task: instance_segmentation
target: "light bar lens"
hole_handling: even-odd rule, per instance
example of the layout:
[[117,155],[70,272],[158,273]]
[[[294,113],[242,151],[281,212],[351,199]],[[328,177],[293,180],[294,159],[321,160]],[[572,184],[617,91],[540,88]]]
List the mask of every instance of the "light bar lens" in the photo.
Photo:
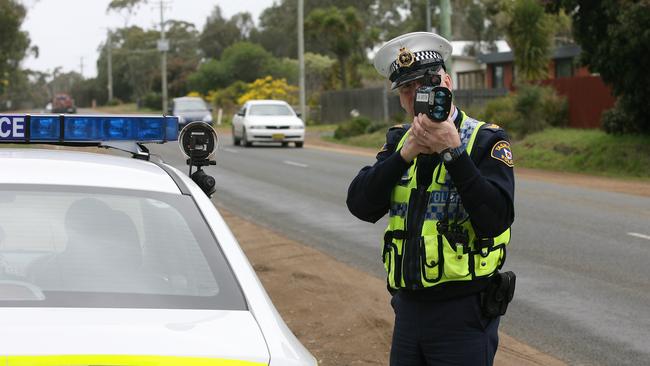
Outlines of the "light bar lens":
[[75,115],[63,115],[63,139],[61,135],[61,121],[59,115],[30,115],[30,125],[29,134],[26,133],[27,119],[25,115],[0,115],[0,141],[29,142],[49,142],[53,141],[72,142],[130,141],[145,142],[154,142],[173,141],[178,139],[178,117],[138,116],[111,116],[93,115],[89,116]]

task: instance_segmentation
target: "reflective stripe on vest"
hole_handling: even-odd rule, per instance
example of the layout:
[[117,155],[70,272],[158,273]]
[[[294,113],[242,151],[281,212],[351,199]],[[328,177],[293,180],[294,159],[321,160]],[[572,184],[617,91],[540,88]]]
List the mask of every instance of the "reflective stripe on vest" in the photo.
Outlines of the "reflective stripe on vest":
[[[415,265],[420,272],[420,282],[409,288],[420,288],[431,287],[450,281],[467,281],[490,276],[503,266],[506,258],[505,248],[510,240],[510,228],[494,238],[477,238],[474,230],[463,207],[461,200],[443,164],[439,164],[434,171],[431,185],[427,189],[428,201],[419,242],[413,243],[407,241],[406,224],[409,209],[408,204],[412,190],[417,188],[416,174],[417,158],[392,191],[388,226],[385,232],[382,256],[389,286],[394,289],[406,287],[403,274],[406,267],[416,261]],[[437,225],[444,215],[446,205],[448,205],[448,222],[458,222],[469,234],[469,245],[450,243],[445,236],[439,235]],[[485,123],[467,117],[463,111],[460,131],[461,145],[470,155],[480,126]],[[409,253],[417,253],[417,258],[409,258],[405,253],[406,245],[418,245],[418,251],[410,250]],[[397,146],[397,151],[401,148],[409,134],[409,129]]]

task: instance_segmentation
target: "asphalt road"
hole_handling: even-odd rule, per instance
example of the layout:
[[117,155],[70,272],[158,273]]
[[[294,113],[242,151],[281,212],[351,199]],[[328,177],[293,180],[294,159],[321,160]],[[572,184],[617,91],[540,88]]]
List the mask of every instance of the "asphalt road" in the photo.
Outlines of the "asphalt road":
[[[574,365],[650,365],[650,198],[585,189],[578,187],[520,179],[516,183],[516,216],[506,269],[515,271],[518,277],[515,298],[502,322],[502,330],[544,352],[552,354]],[[235,213],[329,254],[344,262],[382,278],[384,274],[380,261],[380,239],[386,224],[385,218],[374,225],[362,222],[351,215],[345,205],[348,184],[362,166],[373,163],[373,158],[320,150],[271,147],[236,148],[226,135],[217,156],[218,166],[205,169],[215,177],[218,187],[213,201]],[[177,145],[149,146],[167,161],[187,172]]]

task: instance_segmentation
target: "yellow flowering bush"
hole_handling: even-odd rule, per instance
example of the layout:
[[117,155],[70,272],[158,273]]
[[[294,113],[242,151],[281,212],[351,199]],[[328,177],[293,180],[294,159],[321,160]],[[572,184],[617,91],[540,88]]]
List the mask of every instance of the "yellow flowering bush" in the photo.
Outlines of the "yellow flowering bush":
[[282,100],[286,101],[290,104],[297,104],[297,93],[298,89],[296,86],[290,85],[287,82],[285,78],[277,79],[273,79],[270,75],[263,78],[260,78],[247,85],[246,92],[236,100],[239,105],[243,104],[249,100],[260,99],[267,99]]

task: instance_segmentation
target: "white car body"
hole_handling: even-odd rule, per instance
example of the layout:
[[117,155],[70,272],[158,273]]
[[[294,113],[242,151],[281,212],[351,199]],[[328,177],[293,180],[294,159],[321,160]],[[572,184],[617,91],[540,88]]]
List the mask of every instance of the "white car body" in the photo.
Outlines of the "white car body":
[[[17,230],[0,232],[0,292],[0,356],[0,364],[7,365],[163,365],[241,365],[312,366],[318,364],[314,358],[293,335],[279,315],[238,243],[212,202],[190,178],[171,166],[161,163],[100,154],[66,151],[4,148],[0,146],[0,207],[11,203],[10,191],[37,188],[42,196],[55,195],[60,189],[74,195],[77,191],[100,192],[104,191],[159,194],[186,200],[190,196],[197,214],[214,238],[219,250],[228,264],[245,300],[245,310],[225,310],[202,308],[168,308],[156,305],[135,307],[121,306],[118,300],[109,306],[41,306],[37,295],[31,302],[13,302],[8,289],[27,290],[31,285],[10,278],[9,274],[21,274],[21,266],[28,268],[27,264],[11,260],[23,254],[6,249],[4,243],[21,243],[15,236]],[[45,224],[24,222],[26,230],[58,232],[61,228]],[[14,223],[29,220],[30,207],[20,207],[10,215],[25,216]],[[0,212],[0,228],[11,221]]]
[[[305,124],[296,114],[289,104],[284,101],[274,100],[252,100],[245,103],[232,120],[232,132],[235,145],[251,146],[252,142],[280,142],[285,147],[289,142],[293,142],[297,147],[302,147],[304,143],[305,131]],[[272,113],[257,112],[255,111],[265,108]],[[279,113],[273,113],[275,109]]]

